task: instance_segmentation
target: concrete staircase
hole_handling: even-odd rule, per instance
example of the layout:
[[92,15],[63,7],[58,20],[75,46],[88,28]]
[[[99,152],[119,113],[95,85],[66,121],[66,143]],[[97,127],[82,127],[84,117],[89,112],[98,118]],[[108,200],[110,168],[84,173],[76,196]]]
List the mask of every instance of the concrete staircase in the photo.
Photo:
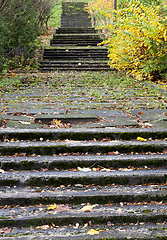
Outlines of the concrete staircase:
[[85,10],[85,3],[79,3],[63,2],[63,10],[61,22],[61,28],[57,29],[55,34],[50,42],[51,47],[45,47],[43,55],[43,61],[40,62],[40,71],[53,71],[57,70],[62,71],[70,70],[87,71],[94,71],[111,70],[108,64],[107,49],[103,47],[97,47],[97,44],[103,40],[99,36],[97,31],[91,27],[91,22],[88,14]]
[[[12,130],[5,129],[0,131],[0,141],[1,163],[2,167],[0,175],[0,231],[8,230],[0,239],[23,239],[129,239],[166,239],[167,219],[167,188],[166,184],[167,178],[167,155],[161,154],[167,146],[167,141],[158,141],[154,139],[167,137],[167,131],[157,131],[153,129],[117,129],[112,130],[102,129],[33,129]],[[151,137],[153,141],[141,142],[133,140],[139,136],[147,138]]]

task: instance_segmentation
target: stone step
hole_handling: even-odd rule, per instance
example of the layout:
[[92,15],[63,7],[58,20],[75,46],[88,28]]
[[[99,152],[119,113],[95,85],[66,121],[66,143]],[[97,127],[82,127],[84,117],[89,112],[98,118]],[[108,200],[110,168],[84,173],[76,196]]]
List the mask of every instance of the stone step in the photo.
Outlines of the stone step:
[[90,65],[92,61],[96,61],[96,62],[100,60],[108,60],[108,59],[107,55],[102,53],[103,54],[97,53],[98,54],[90,53],[81,53],[81,54],[73,52],[61,52],[56,54],[55,52],[50,53],[46,52],[45,54],[45,51],[43,57],[44,61],[47,60],[60,60],[65,61],[65,59],[68,63],[68,60],[73,61],[80,61],[78,60],[87,61],[87,63],[90,59]]
[[56,54],[60,53],[64,52],[63,53],[67,54],[71,53],[69,54],[108,54],[108,53],[107,49],[103,48],[95,47],[93,49],[90,45],[90,47],[86,46],[88,47],[79,47],[67,46],[63,47],[58,46],[56,47],[45,48],[44,50],[44,53],[56,53]]
[[124,186],[120,185],[104,186],[96,186],[95,184],[91,186],[85,186],[81,184],[76,184],[73,186],[68,187],[62,186],[58,187],[52,186],[42,187],[20,187],[10,188],[5,187],[0,189],[1,198],[0,199],[0,206],[10,205],[8,206],[16,205],[23,206],[27,205],[44,204],[54,204],[52,203],[61,204],[67,204],[71,202],[74,204],[80,204],[88,202],[91,204],[110,204],[111,206],[114,204],[120,205],[120,202],[122,206],[126,205],[130,206],[132,204],[144,202],[150,203],[154,201],[157,202],[165,203],[167,199],[166,190],[167,192],[167,186],[163,184],[149,184],[148,186],[144,185],[142,186],[138,185]]
[[80,39],[80,40],[83,39],[91,39],[95,40],[98,39],[98,40],[100,39],[101,40],[98,34],[84,33],[74,33],[76,34],[72,33],[72,34],[70,33],[68,34],[55,34],[53,35],[53,39],[77,39],[75,40]]
[[116,155],[113,152],[113,155],[82,155],[74,156],[65,154],[65,156],[58,156],[22,157],[12,157],[12,159],[9,157],[0,157],[0,161],[2,165],[3,170],[6,171],[10,169],[17,170],[22,170],[20,169],[29,170],[47,169],[52,170],[56,168],[65,170],[70,168],[87,167],[93,169],[99,167],[99,172],[107,169],[110,171],[108,168],[115,168],[113,169],[125,168],[125,171],[130,171],[138,167],[147,169],[148,168],[163,167],[167,167],[167,154],[160,154],[148,155],[144,154],[134,155],[133,154],[127,155]]
[[105,71],[103,70],[110,71],[115,69],[111,69],[110,66],[106,63],[100,61],[95,63],[86,63],[82,61],[78,62],[75,63],[71,61],[67,61],[64,63],[60,61],[58,62],[50,63],[50,61],[44,63],[42,62],[40,63],[40,67],[39,65],[41,71],[55,71],[53,70],[65,71],[65,70],[67,71],[72,69],[76,71]]
[[[64,139],[79,140],[83,141],[86,140],[92,140],[94,139],[99,140],[106,139],[117,140],[121,142],[121,140],[128,140],[137,139],[137,137],[141,137],[147,139],[151,138],[154,139],[166,139],[167,137],[167,131],[166,129],[156,128],[108,128],[88,129],[90,128],[84,129],[80,128],[70,129],[65,129],[58,128],[60,129],[1,129],[0,134],[0,140],[4,142],[4,139],[8,139],[9,141],[14,138],[16,140],[31,140],[43,138],[45,140],[49,139],[50,140],[66,140]],[[167,141],[163,141],[163,145],[167,143]],[[137,143],[142,144],[142,141]],[[147,144],[147,142],[144,143]]]
[[102,55],[98,54],[94,55],[95,54],[82,54],[80,55],[76,53],[76,55],[72,53],[73,54],[69,53],[70,54],[66,53],[63,53],[63,52],[58,54],[52,53],[48,53],[44,54],[43,59],[46,60],[56,60],[61,61],[59,60],[63,61],[67,60],[68,62],[68,60],[73,61],[80,61],[78,60],[85,62],[83,61],[88,62],[90,59],[90,65],[92,61],[98,61],[103,60],[101,61],[108,60],[107,56],[104,54],[100,54]]
[[[35,228],[34,227],[8,228],[1,228],[2,236],[0,239],[4,240],[3,233],[4,232],[6,240],[12,239],[31,240],[42,239],[49,240],[53,239],[60,240],[71,240],[76,239],[74,240],[89,239],[111,239],[111,235],[113,239],[122,240],[129,239],[134,240],[138,239],[143,240],[160,240],[158,239],[166,240],[166,227],[167,227],[166,223],[158,222],[157,224],[153,223],[140,222],[120,225],[118,224],[114,224],[109,221],[108,220],[108,224],[92,225],[91,223],[81,224],[80,225],[76,222],[74,225],[70,224],[66,226],[57,226],[53,224],[49,225],[40,225]],[[95,231],[91,232],[93,228]],[[11,233],[5,233],[9,231]]]
[[67,28],[78,27],[86,27],[84,28],[89,27],[91,27],[91,23],[88,21],[83,20],[82,22],[78,19],[79,20],[72,21],[68,22],[70,21],[66,21],[61,23],[61,27],[65,28],[69,27]]
[[77,66],[84,67],[89,67],[91,68],[93,66],[98,67],[96,66],[100,67],[99,66],[105,67],[108,66],[110,68],[107,61],[102,60],[100,59],[96,61],[92,61],[81,59],[79,60],[75,60],[77,61],[73,60],[65,61],[61,60],[53,61],[41,61],[40,63],[40,67],[44,67],[49,65],[50,67],[54,67],[62,65],[65,66],[70,66],[77,67],[75,66],[79,67]]
[[[11,212],[7,209],[0,209],[0,213],[4,215],[4,219],[0,219],[0,227],[26,227],[31,226],[35,227],[41,225],[52,225],[53,222],[56,225],[62,226],[70,224],[74,224],[78,223],[83,225],[91,221],[91,224],[107,224],[109,221],[114,224],[119,222],[121,224],[125,223],[129,223],[149,222],[147,223],[165,222],[167,218],[166,209],[167,211],[167,206],[163,205],[164,204],[156,206],[156,205],[126,206],[120,208],[120,206],[106,206],[100,205],[94,206],[93,210],[89,212],[83,212],[83,206],[79,205],[74,206],[70,204],[69,206],[60,206],[65,209],[61,211],[56,210],[48,210],[49,205],[40,207],[38,206],[26,207],[26,209],[21,208],[17,207],[13,207]],[[13,212],[12,217],[11,214],[12,210]]]
[[62,20],[66,20],[71,19],[71,20],[76,19],[80,20],[78,19],[84,19],[89,21],[90,23],[90,15],[86,12],[81,12],[83,13],[77,12],[73,12],[75,13],[66,14],[68,13],[62,13],[61,18]]
[[93,71],[91,72],[96,71],[94,72],[98,71],[96,72],[101,71],[111,71],[111,69],[104,67],[98,68],[100,67],[95,67],[83,68],[75,67],[71,66],[73,67],[70,67],[66,68],[68,67],[59,66],[55,68],[51,68],[53,67],[49,68],[48,66],[44,68],[40,68],[40,71],[44,73],[48,72],[52,71],[50,72],[59,71],[61,72],[68,71],[66,72],[71,71],[91,71],[89,72]]
[[69,16],[65,16],[65,17],[61,19],[61,27],[65,28],[69,27],[74,28],[74,27],[78,28],[81,27],[85,28],[88,27],[88,28],[92,27],[92,25],[89,18],[87,17],[89,16],[83,16],[85,17],[80,16],[80,14],[77,16],[72,16],[74,15]]
[[88,185],[93,185],[91,184],[99,185],[103,186],[111,184],[126,185],[133,184],[137,185],[146,184],[165,184],[167,180],[167,168],[159,168],[157,169],[135,170],[129,171],[125,171],[117,170],[108,172],[94,171],[70,170],[62,171],[64,170],[48,171],[7,171],[0,174],[0,186],[16,186],[20,187],[33,186],[38,187],[47,185],[48,186],[58,186],[62,185],[66,186],[70,185],[73,186],[77,184]]
[[56,29],[56,34],[73,34],[86,33],[95,34],[98,32],[93,28],[60,28]]
[[43,57],[44,59],[49,58],[47,59],[52,58],[53,58],[53,57],[58,60],[58,59],[63,60],[69,59],[73,60],[84,59],[86,61],[93,59],[95,61],[97,60],[98,62],[99,59],[104,60],[108,60],[108,58],[106,54],[104,53],[100,53],[102,54],[98,53],[94,54],[93,52],[91,53],[92,52],[85,53],[87,52],[83,53],[80,53],[76,51],[77,52],[69,52],[71,51],[65,52],[63,51],[56,54],[55,52],[47,52],[45,53],[44,51],[44,57]]
[[21,142],[23,141],[17,142],[0,142],[0,146],[1,156],[8,155],[13,155],[16,153],[25,153],[28,155],[34,154],[41,155],[50,155],[64,153],[76,153],[83,154],[108,153],[117,151],[120,153],[131,153],[131,152],[135,153],[152,152],[157,153],[155,152],[163,153],[164,150],[167,149],[167,141],[149,141],[145,142],[135,141],[109,141],[105,142],[97,141],[75,141],[69,140],[67,141],[49,141]]
[[55,45],[62,46],[66,45],[77,46],[96,46],[102,41],[100,40],[88,40],[90,39],[83,41],[79,39],[77,40],[70,39],[64,40],[54,39],[50,41],[50,45],[53,46],[57,46]]

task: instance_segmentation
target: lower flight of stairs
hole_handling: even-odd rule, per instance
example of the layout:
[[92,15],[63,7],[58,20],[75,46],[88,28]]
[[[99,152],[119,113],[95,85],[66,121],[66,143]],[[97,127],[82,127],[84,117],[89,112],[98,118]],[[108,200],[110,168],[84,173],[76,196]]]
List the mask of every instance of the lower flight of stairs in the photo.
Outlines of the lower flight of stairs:
[[[0,179],[0,239],[91,239],[161,239],[166,239],[167,219],[167,167],[167,154],[162,154],[167,147],[167,142],[155,139],[167,137],[167,132],[147,129],[118,129],[50,129],[23,129],[23,130],[2,129],[0,133],[1,168]],[[146,142],[135,141],[138,136],[152,138]],[[9,142],[2,142],[7,138]]]

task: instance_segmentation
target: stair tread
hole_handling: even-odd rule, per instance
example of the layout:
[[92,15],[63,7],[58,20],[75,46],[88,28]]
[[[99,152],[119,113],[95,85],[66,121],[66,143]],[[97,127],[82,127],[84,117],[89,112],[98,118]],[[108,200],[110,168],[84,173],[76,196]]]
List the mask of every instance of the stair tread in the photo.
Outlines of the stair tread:
[[[142,222],[138,222],[140,223],[125,226],[112,224],[113,226],[101,224],[101,228],[99,225],[95,225],[94,228],[98,233],[94,235],[90,235],[89,232],[92,228],[88,223],[86,227],[82,224],[76,227],[76,224],[70,227],[56,226],[55,227],[47,225],[46,226],[42,225],[38,226],[40,228],[13,228],[9,234],[6,234],[5,239],[9,240],[12,237],[7,237],[14,235],[13,239],[29,240],[38,239],[49,239],[47,240],[53,239],[61,240],[63,239],[68,240],[95,239],[107,239],[111,238],[111,235],[115,239],[121,239],[119,240],[130,239],[134,240],[137,238],[142,240],[153,239],[157,239],[161,237],[166,237],[166,231],[165,229],[167,226],[165,223],[163,225],[159,226],[155,224],[150,224]],[[0,239],[4,239],[4,237],[0,237]],[[157,238],[154,237],[157,236]],[[5,228],[4,231],[5,233]]]

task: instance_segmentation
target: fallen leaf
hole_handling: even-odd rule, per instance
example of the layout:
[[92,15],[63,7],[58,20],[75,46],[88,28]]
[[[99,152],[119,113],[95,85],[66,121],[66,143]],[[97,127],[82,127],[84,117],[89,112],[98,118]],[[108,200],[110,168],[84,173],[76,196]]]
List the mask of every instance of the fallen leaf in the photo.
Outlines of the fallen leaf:
[[32,122],[23,121],[19,121],[19,123],[27,125],[30,125],[31,123]]
[[87,168],[83,167],[85,168],[78,167],[77,168],[79,171],[88,172],[92,170],[89,168]]
[[61,125],[62,124],[60,120],[54,119],[53,122],[57,125]]
[[70,114],[70,109],[68,107],[66,110],[66,114]]
[[146,141],[145,142],[148,140],[141,137],[137,137],[137,140],[142,142]]
[[99,231],[92,229],[88,231],[87,234],[92,235],[99,234]]
[[14,142],[16,140],[13,138],[12,137],[11,142]]
[[167,154],[167,149],[163,149],[163,154]]
[[39,229],[46,230],[50,228],[49,225],[43,225],[41,226],[37,226],[36,229]]
[[86,212],[91,212],[96,205],[97,207],[96,203],[95,205],[93,205],[88,204],[82,208],[81,211]]
[[142,115],[144,113],[140,111],[139,113],[138,111],[138,115]]
[[46,209],[50,210],[54,210],[58,207],[57,206],[55,203],[51,205]]
[[66,206],[59,204],[61,205],[57,205],[56,211],[59,212],[68,212],[70,208],[69,207],[67,204]]
[[125,168],[120,168],[117,170],[128,172],[129,171],[133,171],[133,169]]
[[7,228],[2,228],[0,231],[0,233],[11,233],[12,232],[12,228],[11,228],[5,227]]

